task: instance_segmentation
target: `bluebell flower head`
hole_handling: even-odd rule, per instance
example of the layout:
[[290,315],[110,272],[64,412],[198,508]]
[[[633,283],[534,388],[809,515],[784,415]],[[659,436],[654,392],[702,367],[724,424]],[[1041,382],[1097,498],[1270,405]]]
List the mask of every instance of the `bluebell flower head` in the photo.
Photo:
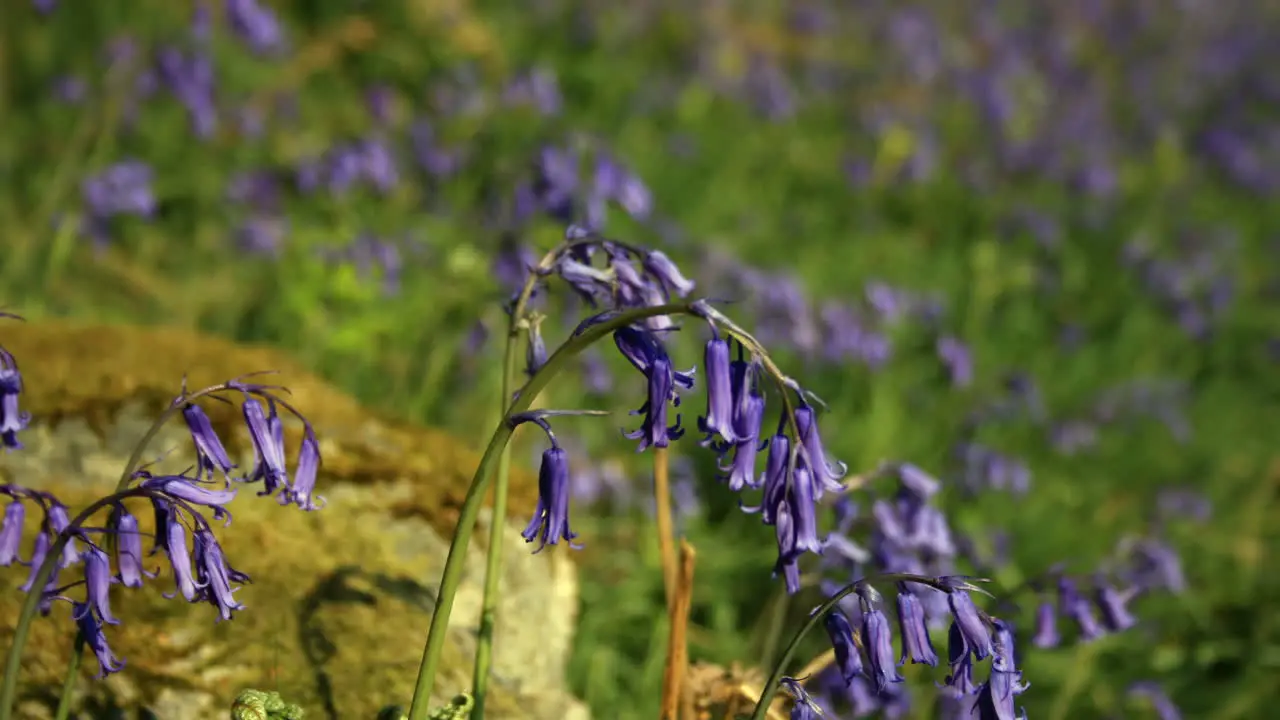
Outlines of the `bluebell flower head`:
[[[171,506],[169,512],[169,520],[163,528],[157,527],[157,535],[164,534],[164,548],[169,558],[177,592],[188,602],[196,602],[200,597],[200,591],[204,588],[193,575],[190,551],[187,544],[187,531],[177,514],[177,509]],[[174,597],[174,595],[165,593],[165,597]]]
[[1077,628],[1080,640],[1086,642],[1102,637],[1106,632],[1094,613],[1094,609],[1086,597],[1079,592],[1074,581],[1064,576],[1058,579],[1058,608],[1060,613],[1074,622]]
[[778,549],[778,554],[774,570],[775,576],[781,573],[788,594],[794,594],[800,591],[800,574],[797,560],[801,553],[796,548],[796,538],[793,519],[787,503],[784,499],[775,509],[776,516],[774,525]]
[[920,663],[936,666],[938,659],[930,637],[924,607],[919,597],[907,583],[899,583],[896,601],[899,629],[902,640],[902,653],[899,663],[905,663],[908,659],[913,663]]
[[0,347],[0,447],[7,449],[19,449],[23,446],[16,436],[30,424],[30,414],[20,410],[19,400],[23,389],[22,376],[12,355]]
[[118,505],[113,508],[108,524],[108,531],[114,535],[116,542],[116,561],[120,583],[126,587],[137,588],[143,586],[143,577],[155,577],[154,573],[144,570],[142,562],[142,538],[137,519],[122,505]]
[[852,627],[847,617],[838,610],[831,610],[824,619],[824,625],[836,657],[836,665],[847,686],[853,683],[856,678],[863,674],[864,668],[861,655],[854,639]]
[[1127,606],[1134,595],[1134,590],[1121,591],[1104,578],[1100,577],[1095,581],[1094,594],[1094,599],[1100,613],[1102,623],[1106,630],[1112,632],[1120,632],[1128,629],[1137,624],[1137,620]]
[[879,607],[867,602],[862,615],[862,638],[867,651],[868,675],[876,688],[877,693],[882,692],[889,683],[898,683],[904,680],[897,669],[890,625],[887,618]]
[[223,477],[229,479],[230,473],[236,466],[230,459],[224,446],[203,409],[193,403],[186,403],[183,407],[182,414],[194,443],[199,475],[211,480],[215,471],[222,473]]
[[675,264],[663,253],[659,251],[650,251],[645,255],[644,266],[668,291],[680,297],[685,297],[693,291],[695,284],[684,276]]
[[198,480],[184,475],[166,475],[152,476],[148,471],[140,471],[135,476],[141,479],[139,487],[149,489],[195,505],[211,507],[221,507],[232,501],[239,490],[234,489],[214,490],[208,488]]
[[839,481],[847,474],[847,466],[838,462],[831,462],[827,455],[819,432],[815,415],[811,406],[803,404],[795,410],[795,418],[799,436],[799,441],[808,457],[808,461],[815,483],[815,499],[821,499],[825,491],[841,492],[845,489]]
[[954,619],[953,627],[957,627],[963,638],[967,649],[978,660],[985,659],[992,651],[991,640],[986,623],[982,615],[975,605],[967,589],[969,585],[960,578],[939,578],[948,587],[947,600]]
[[247,576],[228,567],[221,548],[213,534],[208,528],[199,528],[193,534],[196,576],[196,584],[200,589],[199,594],[216,607],[222,620],[229,620],[235,610],[243,609],[243,605],[236,602],[232,596],[234,590],[231,586],[232,582],[242,583],[248,580]]
[[979,717],[983,720],[1014,720],[1019,717],[1026,718],[1025,711],[1018,713],[1014,706],[1014,698],[1025,691],[1030,686],[1021,681],[1022,673],[1015,668],[1015,652],[1012,628],[1006,623],[998,619],[993,619],[993,659],[989,680],[980,687],[976,707]]
[[125,665],[124,661],[117,658],[108,645],[102,625],[86,603],[74,603],[72,614],[80,631],[99,665],[99,671],[95,677],[100,679],[112,673],[119,672]]
[[243,415],[249,432],[255,455],[255,466],[246,480],[250,482],[263,481],[263,489],[259,495],[274,495],[288,487],[288,475],[285,458],[283,427],[274,402],[270,404],[269,415],[257,397],[246,396],[242,406]]
[[569,527],[569,508],[570,494],[569,479],[570,473],[567,453],[555,443],[553,437],[553,445],[543,452],[539,476],[539,496],[532,519],[522,534],[527,543],[539,539],[539,546],[534,552],[540,551],[547,545],[555,545],[562,539],[575,548],[580,547],[573,542],[577,536]]
[[710,442],[713,436],[718,436],[726,443],[738,442],[733,426],[734,412],[734,392],[729,342],[717,335],[706,343],[704,355],[704,370],[706,375],[707,393],[707,410],[705,416],[698,418],[698,428],[708,435],[706,442]]
[[[648,393],[646,402],[634,414],[641,414],[645,417],[639,430],[626,433],[627,438],[640,440],[638,450],[642,451],[651,446],[662,448],[668,447],[671,440],[677,439],[683,435],[679,414],[673,424],[669,426],[667,421],[669,404],[679,405],[679,398],[676,393],[677,375],[665,350],[655,338],[641,344],[643,355],[639,362],[633,360],[633,364],[642,368],[648,382]],[[631,359],[622,341],[618,339],[619,348]]]
[[15,561],[22,562],[20,554],[20,548],[23,536],[26,512],[26,507],[20,498],[14,497],[10,501],[5,510],[3,525],[0,525],[0,567],[8,567]]
[[1061,642],[1061,638],[1057,625],[1057,612],[1053,604],[1047,601],[1042,601],[1037,605],[1035,627],[1035,633],[1032,640],[1032,644],[1039,648],[1045,649],[1058,647]]
[[307,428],[302,438],[292,486],[287,493],[281,495],[282,504],[286,499],[304,510],[309,511],[323,508],[325,504],[324,497],[314,495],[314,488],[322,461],[317,438],[311,429]]
[[[70,525],[70,519],[67,507],[51,496],[46,496],[48,501],[45,522],[51,540],[61,534]],[[75,538],[69,538],[64,547],[59,562],[59,567],[68,567],[77,563],[81,558]]]
[[119,625],[120,621],[111,614],[111,583],[115,580],[111,576],[111,559],[107,557],[107,553],[97,546],[90,543],[84,555],[84,573],[85,595],[88,605],[107,625]]

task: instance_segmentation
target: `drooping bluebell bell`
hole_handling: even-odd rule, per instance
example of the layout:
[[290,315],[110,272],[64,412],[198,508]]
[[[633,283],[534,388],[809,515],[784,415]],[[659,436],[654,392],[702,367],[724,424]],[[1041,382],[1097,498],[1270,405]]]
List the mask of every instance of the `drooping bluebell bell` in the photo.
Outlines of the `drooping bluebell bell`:
[[1080,593],[1075,582],[1066,576],[1058,578],[1058,608],[1060,613],[1075,623],[1081,641],[1087,642],[1103,636],[1106,631],[1098,621],[1091,604],[1085,596]]
[[238,489],[213,490],[206,487],[197,479],[182,475],[162,475],[154,476],[146,471],[140,471],[134,476],[141,479],[139,487],[147,488],[192,504],[216,508],[223,506],[232,501],[237,493]]
[[676,264],[660,251],[649,251],[645,255],[643,262],[645,269],[656,278],[666,290],[679,297],[685,297],[694,291],[695,284],[683,275]]
[[265,411],[260,400],[252,396],[246,396],[242,405],[242,411],[254,450],[255,456],[254,468],[245,480],[249,482],[263,481],[263,490],[258,494],[263,496],[274,495],[288,487],[288,472],[286,467],[283,428],[274,402],[270,403],[270,415]]
[[991,638],[982,615],[975,605],[967,589],[968,585],[963,578],[947,577],[938,580],[947,587],[947,598],[954,620],[954,625],[962,635],[969,652],[973,654],[976,660],[982,660],[991,654],[992,648]]
[[924,606],[909,584],[899,582],[897,588],[897,596],[896,600],[899,630],[902,640],[902,651],[899,663],[904,663],[910,660],[913,664],[920,663],[936,666],[938,659],[929,634]]
[[878,605],[879,595],[868,586],[859,593],[863,604],[861,637],[867,653],[868,675],[878,693],[883,691],[888,684],[904,682],[904,679],[898,671],[892,641],[892,633],[888,619]]
[[215,471],[223,473],[224,478],[230,478],[230,473],[236,466],[231,460],[221,440],[214,429],[207,415],[200,406],[193,403],[186,403],[183,407],[182,414],[194,444],[198,471],[199,475],[211,480]]
[[1103,577],[1098,577],[1094,584],[1094,601],[1101,615],[1101,621],[1106,630],[1112,632],[1120,632],[1128,629],[1137,624],[1137,620],[1127,606],[1128,602],[1134,597],[1135,592],[1133,588],[1123,591],[1119,590]]
[[[20,449],[22,445],[18,438],[18,433],[26,429],[30,421],[30,414],[20,410],[19,402],[23,387],[22,377],[14,357],[4,348],[0,347],[0,446],[7,450]],[[18,317],[5,313],[0,313],[0,317]]]
[[[765,398],[759,390],[757,378],[758,366],[755,361],[737,360],[732,365],[733,393],[734,397],[732,423],[735,440],[732,445],[733,456],[727,468],[722,462],[719,469],[726,474],[730,490],[735,492],[747,487],[756,488],[761,484],[756,472],[756,461],[763,444],[759,438],[765,409]],[[722,454],[729,449],[727,442],[724,446],[716,444],[716,450]]]
[[[55,538],[68,528],[70,521],[70,517],[66,506],[50,495],[45,496],[47,502],[45,522],[51,539]],[[69,538],[64,546],[58,565],[64,568],[76,564],[80,559],[80,554],[75,538]]]
[[226,18],[236,35],[240,37],[249,48],[256,53],[265,54],[276,52],[283,47],[283,33],[279,20],[272,9],[264,6],[255,0],[226,0]]
[[526,345],[526,362],[525,373],[531,377],[546,364],[548,357],[546,345],[541,332],[541,318],[536,318],[528,325],[528,341]]
[[248,581],[248,576],[231,569],[227,564],[221,547],[210,530],[206,527],[195,530],[193,534],[196,585],[199,589],[199,594],[218,609],[220,621],[232,619],[233,612],[245,608],[242,604],[236,602],[232,595],[234,590],[231,586],[231,582],[243,583]]
[[578,535],[570,529],[569,512],[571,493],[568,454],[560,445],[546,420],[535,415],[527,415],[516,420],[516,424],[532,422],[540,427],[548,437],[551,446],[543,451],[539,473],[539,497],[532,517],[522,534],[526,542],[540,541],[534,552],[540,552],[545,546],[558,544],[560,540],[565,540],[573,549],[581,546],[573,542]]
[[973,678],[973,667],[974,657],[966,637],[957,622],[953,621],[950,626],[948,633],[948,660],[950,668],[950,672],[943,682],[948,694],[961,698],[976,695],[979,689]]
[[852,627],[847,617],[838,610],[831,610],[824,619],[824,626],[836,658],[836,666],[847,685],[853,683],[856,678],[863,674],[864,668],[861,654],[854,640]]
[[799,681],[793,678],[783,677],[780,684],[793,696],[793,705],[789,716],[790,720],[819,720],[823,717],[821,709]]
[[304,432],[300,447],[292,485],[287,492],[280,496],[281,504],[291,502],[304,511],[310,511],[323,508],[326,504],[324,497],[315,495],[314,490],[322,461],[318,440],[309,426]]
[[1139,681],[1128,688],[1127,695],[1131,698],[1140,698],[1151,706],[1159,720],[1182,720],[1182,713],[1165,692],[1158,684],[1150,681]]
[[789,461],[791,444],[788,436],[782,432],[781,428],[770,438],[766,466],[761,483],[764,490],[760,505],[755,507],[742,506],[745,513],[760,513],[762,522],[766,525],[775,525],[777,518],[777,509],[786,497],[787,493]]
[[109,557],[105,551],[90,543],[85,553],[85,568],[84,573],[87,602],[105,624],[116,625],[121,622],[113,616],[110,607],[110,586],[113,580]]
[[1060,644],[1061,640],[1057,625],[1057,612],[1053,604],[1047,601],[1039,602],[1036,610],[1035,633],[1032,640],[1033,645],[1041,649],[1055,648]]
[[734,443],[738,440],[733,428],[734,406],[734,390],[729,341],[716,334],[706,344],[704,354],[704,370],[706,377],[707,410],[705,415],[698,418],[698,428],[708,436],[704,443],[711,443],[714,436],[718,435],[725,443]]
[[799,442],[803,447],[814,482],[814,500],[820,500],[826,491],[839,493],[845,489],[839,481],[847,474],[847,466],[840,462],[832,462],[826,452],[821,438],[813,408],[806,403],[802,403],[794,412]]
[[107,643],[101,622],[95,615],[88,604],[76,602],[73,605],[72,615],[85,642],[93,654],[99,665],[99,671],[95,677],[101,679],[110,674],[118,672],[124,668],[125,664],[123,660],[117,658]]
[[142,562],[142,537],[136,517],[127,510],[121,503],[113,508],[107,524],[108,531],[114,535],[116,543],[116,564],[120,583],[126,587],[135,588],[143,587],[143,577],[152,578],[156,575],[144,569]]
[[20,548],[23,536],[26,513],[26,507],[19,497],[13,497],[6,507],[4,516],[3,525],[0,525],[0,567],[8,567],[15,561],[22,562],[20,554]]
[[[18,589],[23,592],[30,592],[34,586],[38,572],[52,546],[52,539],[46,528],[35,536],[31,557],[27,564],[30,569],[27,579]],[[51,577],[46,590],[56,587],[54,577]],[[56,576],[56,565],[54,575]]]
[[[169,558],[177,592],[188,602],[198,601],[201,587],[193,575],[190,551],[187,544],[187,531],[178,514],[177,509],[170,501],[168,511],[168,520],[165,526],[156,528],[157,539],[163,538],[163,548]],[[173,598],[174,594],[166,593],[164,597]]]
[[774,525],[778,551],[774,569],[775,576],[779,575],[783,577],[786,590],[789,594],[794,594],[800,591],[800,573],[797,560],[801,554],[796,548],[796,536],[793,519],[787,502],[784,498],[775,508]]
[[640,429],[624,434],[630,439],[640,439],[639,452],[651,447],[666,448],[672,439],[677,439],[683,435],[678,413],[673,424],[667,425],[668,405],[678,406],[680,401],[676,389],[682,382],[680,375],[684,375],[684,383],[692,384],[691,373],[677,373],[672,366],[670,358],[661,343],[651,335],[633,327],[630,332],[619,331],[614,333],[615,343],[626,358],[646,376],[648,390],[646,402],[634,414],[642,414],[644,418]]
[[1029,684],[1022,682],[1022,673],[1016,669],[1014,640],[1012,628],[1002,620],[993,619],[993,656],[989,679],[980,687],[976,707],[980,720],[1014,720],[1018,717],[1026,718],[1025,710],[1020,714],[1014,709],[1014,698],[1028,689]]

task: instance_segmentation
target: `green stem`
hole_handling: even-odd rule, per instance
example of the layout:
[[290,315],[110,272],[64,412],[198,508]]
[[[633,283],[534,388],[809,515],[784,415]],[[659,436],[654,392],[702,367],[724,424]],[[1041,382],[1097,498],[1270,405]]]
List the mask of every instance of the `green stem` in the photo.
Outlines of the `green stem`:
[[[490,533],[478,639],[474,666],[472,696],[474,703],[471,716],[474,720],[483,720],[492,656],[492,647],[495,631],[497,606],[499,602],[507,508],[511,448],[507,443],[498,458],[490,527]],[[514,388],[520,337],[518,320],[524,308],[518,306],[513,310],[504,355],[501,385],[500,412],[505,412]]]
[[597,341],[618,329],[647,318],[663,315],[697,315],[694,303],[675,303],[624,311],[595,325],[590,326],[558,348],[543,367],[524,386],[493,433],[490,441],[479,463],[461,508],[442,575],[424,650],[408,720],[427,720],[431,710],[431,696],[446,641],[449,619],[464,569],[466,554],[479,511],[499,460],[513,433],[509,418],[530,408],[533,401],[552,379],[562,371],[570,360]]
[[135,488],[115,493],[96,501],[76,516],[62,532],[53,541],[33,580],[32,589],[26,594],[14,631],[12,643],[7,656],[2,685],[0,685],[0,720],[11,720],[16,702],[17,679],[21,668],[22,655],[29,632],[31,623],[35,616],[47,585],[62,554],[63,550],[73,535],[87,519],[104,507],[115,504],[126,498],[147,495],[150,491]]
[[55,714],[54,720],[67,720],[70,714],[78,672],[80,667],[86,642],[83,633],[77,632],[71,657],[68,664],[59,701]]

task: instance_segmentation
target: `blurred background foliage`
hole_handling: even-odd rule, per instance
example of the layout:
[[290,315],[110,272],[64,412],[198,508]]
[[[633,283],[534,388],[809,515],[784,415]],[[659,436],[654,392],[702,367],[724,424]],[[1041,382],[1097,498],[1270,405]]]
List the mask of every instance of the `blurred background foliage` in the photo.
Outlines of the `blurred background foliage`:
[[[1244,2],[840,2],[379,0],[194,3],[151,0],[14,0],[1,6],[0,275],[6,308],[27,316],[178,325],[287,348],[371,405],[475,438],[493,421],[503,306],[522,258],[556,243],[569,219],[601,223],[610,236],[662,249],[775,349],[781,362],[825,399],[827,445],[857,473],[886,460],[908,460],[944,479],[962,569],[990,573],[1001,595],[1061,563],[1083,575],[1107,567],[1118,546],[1154,532],[1180,552],[1188,589],[1140,599],[1138,629],[1072,648],[1022,652],[1031,690],[1020,699],[1034,717],[1142,717],[1153,711],[1128,692],[1135,681],[1158,681],[1191,718],[1267,717],[1280,671],[1279,583],[1275,571],[1280,390],[1280,7]],[[648,479],[611,420],[562,428],[575,449],[584,587],[572,685],[605,718],[653,717],[666,635],[656,551],[643,495]],[[818,597],[814,590],[787,604],[771,577],[772,532],[741,512],[696,447],[681,457],[680,524],[699,550],[692,657],[759,666]],[[643,389],[607,347],[547,396],[555,405],[633,409]],[[546,305],[548,341],[563,337],[584,308],[570,301]],[[910,668],[915,717],[932,717],[932,675]],[[689,332],[680,360],[695,365],[700,338]],[[1013,616],[1028,625],[1035,597],[1025,597]]]

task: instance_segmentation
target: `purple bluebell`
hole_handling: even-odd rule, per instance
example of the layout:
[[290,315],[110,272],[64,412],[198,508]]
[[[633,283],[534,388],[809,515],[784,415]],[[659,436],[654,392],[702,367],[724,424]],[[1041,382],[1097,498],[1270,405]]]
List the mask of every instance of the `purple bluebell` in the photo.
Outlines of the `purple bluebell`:
[[14,497],[6,507],[2,526],[0,526],[0,567],[7,567],[16,561],[21,563],[20,547],[22,542],[26,512],[26,507],[20,499]]
[[548,544],[555,545],[562,539],[569,543],[571,547],[578,547],[573,541],[578,535],[570,530],[569,517],[569,506],[570,496],[568,455],[553,441],[552,446],[543,452],[539,475],[539,496],[532,519],[522,534],[527,543],[539,539],[539,546],[534,552],[539,552]]
[[793,696],[793,705],[789,716],[790,720],[819,720],[823,717],[821,709],[798,680],[788,677],[783,677],[780,684]]
[[846,685],[852,684],[854,680],[863,674],[864,668],[860,652],[854,640],[852,627],[847,617],[838,610],[831,610],[824,619],[824,625],[834,652],[836,660],[836,665]]
[[801,554],[795,547],[796,539],[793,519],[787,502],[783,499],[775,509],[774,523],[778,552],[773,574],[783,576],[786,591],[790,594],[796,594],[801,589],[799,568],[797,560]]
[[[733,370],[734,399],[732,423],[735,440],[732,446],[734,456],[729,466],[720,465],[720,471],[727,472],[729,488],[736,492],[745,487],[757,488],[760,484],[756,474],[756,460],[762,445],[759,437],[765,409],[765,400],[757,385],[755,361],[734,361]],[[716,446],[719,452],[728,448]]]
[[221,472],[226,479],[236,466],[231,460],[225,448],[204,411],[196,404],[188,403],[183,406],[183,417],[193,441],[200,475],[211,480],[215,471]]
[[1066,577],[1061,577],[1058,581],[1058,607],[1061,614],[1075,622],[1079,634],[1080,640],[1086,642],[1099,638],[1105,634],[1103,626],[1098,622],[1091,604],[1078,590],[1074,581]]
[[862,615],[862,640],[867,652],[868,676],[874,684],[878,693],[883,691],[888,684],[905,681],[897,669],[890,625],[883,611],[870,600],[864,600],[865,606]]
[[[629,326],[615,330],[614,337],[615,344],[625,359],[640,372],[648,375],[653,357],[660,355],[665,357],[667,353],[653,333],[635,326]],[[687,371],[673,373],[674,386],[688,391],[694,387],[695,368]]]
[[706,376],[707,414],[698,419],[698,428],[709,436],[705,442],[711,442],[712,436],[717,435],[727,443],[734,443],[738,440],[733,427],[735,393],[733,385],[733,375],[731,363],[729,341],[717,335],[707,342],[704,353],[704,371]]
[[821,555],[824,543],[818,536],[814,484],[810,471],[801,464],[794,470],[789,498],[789,504],[794,524],[795,538],[795,547],[798,552],[810,552]]
[[234,489],[216,490],[208,489],[197,480],[183,475],[166,475],[152,476],[145,472],[138,475],[142,478],[139,487],[150,489],[192,504],[217,508],[225,505],[233,500],[238,491]]
[[[27,579],[19,588],[22,592],[29,592],[33,589],[39,570],[52,546],[53,542],[48,531],[41,531],[35,536],[31,557],[27,564],[30,569]],[[53,585],[55,579],[51,576],[49,584]],[[57,571],[55,567],[55,576]]]
[[314,495],[314,488],[322,461],[318,441],[310,427],[304,433],[300,446],[293,482],[287,493],[281,495],[282,504],[287,501],[295,504],[303,510],[308,511],[324,508],[325,502],[323,497]]
[[1176,550],[1166,543],[1156,539],[1148,538],[1139,541],[1131,548],[1129,561],[1130,567],[1125,570],[1130,582],[1144,590],[1165,589],[1178,594],[1185,590],[1187,585],[1180,558]]
[[948,693],[956,697],[963,697],[975,695],[979,689],[973,678],[973,655],[966,636],[957,622],[953,621],[949,627],[948,636],[948,660],[950,668],[950,674],[943,681]]
[[[46,514],[46,522],[51,539],[55,539],[66,530],[70,523],[70,519],[67,507],[55,499],[49,496]],[[80,555],[75,537],[69,537],[63,548],[58,567],[68,567],[77,563],[80,559]]]
[[954,625],[962,635],[966,646],[977,660],[982,660],[991,654],[992,649],[991,640],[986,623],[960,578],[947,577],[939,579],[947,588],[946,593],[949,606],[954,619]]
[[1053,604],[1047,601],[1042,601],[1037,606],[1036,612],[1035,631],[1031,642],[1035,646],[1043,649],[1056,648],[1061,642],[1061,637],[1057,625],[1057,612]]
[[919,597],[907,583],[898,583],[896,600],[899,632],[902,639],[902,653],[898,663],[905,663],[909,660],[914,664],[921,663],[936,667],[938,659],[930,637],[924,607]]
[[936,350],[938,356],[946,368],[953,386],[960,388],[966,388],[972,384],[974,371],[972,358],[967,346],[955,337],[946,336],[938,339]]
[[988,681],[982,685],[979,691],[976,709],[980,720],[1013,720],[1026,717],[1025,711],[1018,713],[1013,705],[1015,697],[1024,692],[1030,686],[1021,680],[1022,673],[1016,669],[1014,641],[1012,629],[1008,624],[998,619],[993,619],[994,630],[993,655],[991,671]]
[[113,580],[109,557],[102,549],[90,544],[86,550],[84,558],[85,566],[84,573],[87,603],[105,624],[116,625],[121,622],[113,616],[110,607],[110,586]]
[[1101,615],[1101,621],[1106,630],[1113,632],[1119,632],[1130,628],[1137,624],[1137,620],[1127,606],[1128,602],[1133,598],[1135,592],[1131,589],[1124,591],[1119,590],[1104,578],[1098,578],[1094,586],[1094,601]]
[[30,414],[20,410],[19,402],[23,387],[22,376],[12,355],[0,347],[0,443],[6,450],[22,448],[22,444],[18,439],[18,433],[26,429],[30,421]]
[[256,397],[248,396],[243,402],[242,411],[249,432],[255,455],[254,469],[246,479],[247,482],[264,481],[263,490],[258,494],[264,496],[273,495],[288,487],[288,474],[286,466],[283,427],[274,402],[270,404],[269,416],[261,403]]
[[101,679],[108,675],[122,670],[125,665],[124,661],[117,658],[107,643],[102,625],[86,603],[73,603],[72,616],[75,620],[80,633],[99,664],[99,671],[95,677]]
[[531,377],[537,373],[548,360],[548,351],[541,332],[541,321],[533,321],[528,328],[528,340],[526,346],[526,362],[525,373]]
[[788,467],[790,452],[790,438],[782,433],[781,429],[770,438],[765,471],[762,478],[763,495],[760,506],[754,507],[742,507],[745,512],[760,513],[762,522],[767,525],[775,525],[777,517],[776,512],[778,506],[786,499],[788,480]]
[[236,602],[232,596],[234,589],[230,586],[233,581],[242,583],[248,580],[247,576],[228,567],[222,550],[212,532],[207,528],[199,528],[193,534],[196,584],[200,589],[200,594],[218,609],[221,621],[232,619],[233,612],[245,608],[242,604]]
[[122,505],[118,505],[113,508],[108,524],[109,531],[114,534],[116,541],[116,561],[120,583],[126,587],[137,588],[143,586],[143,577],[152,577],[156,575],[145,570],[142,563],[142,538],[137,519]]
[[[185,526],[175,515],[171,515],[168,523],[162,528],[157,528],[157,535],[164,534],[164,548],[169,558],[174,577],[175,585],[179,594],[189,602],[197,601],[202,587],[193,576],[190,552],[187,543],[187,534]],[[174,598],[174,594],[165,593],[165,597]],[[171,507],[171,513],[175,511]]]
[[680,297],[686,297],[694,290],[695,284],[684,276],[674,262],[660,251],[650,251],[645,254],[643,263],[646,270],[652,275],[670,292]]
[[283,35],[279,20],[272,9],[264,6],[255,0],[226,0],[225,9],[227,20],[235,33],[256,53],[265,54],[280,50],[283,44]]
[[1182,713],[1159,685],[1150,681],[1140,681],[1129,687],[1127,694],[1130,698],[1140,698],[1149,703],[1159,720],[1181,720]]
[[814,485],[814,500],[821,500],[825,491],[841,493],[845,488],[839,481],[847,474],[847,466],[843,463],[830,461],[821,438],[814,411],[810,405],[803,404],[794,411],[796,425],[798,430],[798,439],[808,457],[808,465],[813,475]]

